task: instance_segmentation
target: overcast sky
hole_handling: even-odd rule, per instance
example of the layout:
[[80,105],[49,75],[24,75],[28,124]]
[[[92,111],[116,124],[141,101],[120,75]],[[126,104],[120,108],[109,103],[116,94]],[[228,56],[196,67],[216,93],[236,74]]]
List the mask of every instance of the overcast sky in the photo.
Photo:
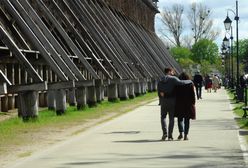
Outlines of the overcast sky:
[[[175,3],[179,3],[183,5],[185,10],[188,8],[190,3],[195,2],[200,2],[206,5],[212,12],[212,19],[213,17],[215,27],[221,30],[221,33],[216,42],[220,46],[225,35],[225,30],[223,22],[225,19],[227,14],[227,10],[231,8],[234,12],[236,9],[236,0],[159,0],[158,5],[160,11],[165,7],[169,7],[173,4]],[[239,39],[246,38],[248,38],[248,0],[239,0],[238,3],[239,11],[238,13],[240,18],[239,25]],[[232,25],[233,27],[234,39],[236,39],[236,24],[234,18],[234,13],[230,12],[229,11],[229,16],[233,21]],[[161,26],[161,24],[159,20],[160,14],[156,14],[156,20],[155,24],[156,32],[160,37],[158,29],[159,30]]]

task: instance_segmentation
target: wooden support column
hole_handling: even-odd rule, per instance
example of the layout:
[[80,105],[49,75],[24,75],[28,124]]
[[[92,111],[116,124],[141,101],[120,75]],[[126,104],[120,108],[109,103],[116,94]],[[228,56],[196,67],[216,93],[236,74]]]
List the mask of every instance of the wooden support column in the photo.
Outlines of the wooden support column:
[[105,94],[106,90],[105,92],[105,88],[104,84],[101,88],[101,100],[104,101]]
[[129,89],[128,94],[130,99],[131,99],[135,98],[134,85],[134,83],[130,83],[129,85]]
[[1,98],[1,111],[4,112],[8,112],[8,96],[6,95],[2,97]]
[[148,92],[153,92],[154,90],[154,86],[153,85],[154,83],[150,81],[148,83]]
[[23,119],[23,121],[27,121],[31,119],[36,119],[38,116],[38,92],[36,91],[28,91],[24,92],[20,92],[18,95],[18,97],[19,103],[18,112]]
[[59,115],[63,115],[65,113],[66,109],[66,93],[65,89],[57,89],[59,90],[55,90],[55,96],[56,102],[55,100],[56,104],[56,114]]
[[54,90],[48,90],[47,93],[47,105],[49,110],[55,110],[56,108],[55,92]]
[[154,85],[153,90],[153,91],[157,91],[158,80],[154,80],[153,83],[153,87]]
[[146,89],[147,91],[146,87],[147,89],[147,83],[143,81],[142,83],[141,81],[141,94],[146,94]]
[[[1,111],[4,112],[8,112],[8,96],[7,95],[3,95],[5,96],[1,97]],[[2,70],[3,74],[7,75],[6,74],[6,70],[7,71],[5,63],[3,66],[2,64]]]
[[140,96],[141,94],[141,82],[135,82],[134,85],[134,92],[136,96]]
[[117,101],[118,99],[118,88],[116,83],[112,83],[108,85],[108,101],[113,102],[113,101]]
[[119,86],[119,96],[120,100],[127,100],[128,98],[128,90],[127,83],[120,83]]
[[[16,83],[14,81],[14,65],[12,64],[7,64],[7,76],[8,80],[12,83]],[[15,99],[13,94],[8,94],[7,97],[8,95],[7,101],[8,105],[8,109],[11,110],[15,108]]]
[[69,89],[68,92],[68,101],[70,106],[76,106],[76,101],[75,88],[71,88],[73,89]]
[[47,98],[46,98],[47,96],[46,92],[40,92],[39,95],[39,107],[47,107]]
[[96,89],[95,86],[89,86],[87,89],[87,103],[89,107],[93,107],[97,105],[96,93]]
[[99,104],[103,99],[104,95],[104,92],[102,91],[103,89],[103,80],[99,79],[101,80],[95,80],[95,84],[96,94],[96,99]]
[[76,97],[77,105],[77,109],[80,110],[84,109],[87,105],[86,89],[86,87],[78,87],[76,91]]

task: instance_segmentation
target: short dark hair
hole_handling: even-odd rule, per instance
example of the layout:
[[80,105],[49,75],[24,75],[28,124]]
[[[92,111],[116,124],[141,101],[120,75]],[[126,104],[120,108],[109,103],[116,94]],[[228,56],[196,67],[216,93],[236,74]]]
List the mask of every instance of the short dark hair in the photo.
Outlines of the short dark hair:
[[189,80],[190,78],[188,74],[184,72],[182,72],[179,77],[180,80]]
[[173,71],[173,69],[169,67],[167,67],[164,69],[164,73],[167,74],[168,72]]

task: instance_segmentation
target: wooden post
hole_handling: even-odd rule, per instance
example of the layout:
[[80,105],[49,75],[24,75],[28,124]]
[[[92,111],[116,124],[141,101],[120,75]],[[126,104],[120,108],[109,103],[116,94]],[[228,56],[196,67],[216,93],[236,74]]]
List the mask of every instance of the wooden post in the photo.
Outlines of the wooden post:
[[18,111],[20,115],[23,119],[23,121],[29,121],[31,119],[36,119],[38,116],[38,92],[36,91],[28,91],[24,92],[20,92],[18,95],[18,99],[19,101],[18,106],[19,104]]
[[153,92],[154,90],[153,86],[153,82],[149,81],[148,84],[148,92]]
[[128,94],[130,99],[131,99],[135,98],[134,87],[134,83],[130,83],[129,86]]
[[105,93],[105,88],[104,84],[101,88],[101,100],[104,101]]
[[127,100],[128,98],[128,91],[127,84],[125,83],[120,83],[119,86],[119,96],[120,100]]
[[68,101],[70,106],[75,106],[76,104],[76,99],[75,92],[75,88],[71,88],[73,89],[69,89],[68,94]]
[[55,110],[56,108],[55,91],[53,90],[48,90],[47,95],[47,99],[48,109],[51,110]]
[[146,94],[146,89],[147,91],[146,86],[147,86],[146,82],[141,82],[141,94]]
[[63,89],[58,89],[60,90],[55,90],[56,107],[56,113],[57,115],[61,115],[65,113],[66,109],[66,91]]
[[8,109],[11,110],[15,108],[15,98],[14,94],[9,94],[8,97],[8,102],[7,100],[8,104]]
[[77,105],[77,109],[80,110],[84,109],[87,105],[86,89],[86,87],[78,87],[76,91],[76,97]]
[[158,80],[154,80],[153,83],[153,91],[157,91]]
[[118,99],[118,89],[117,84],[113,83],[111,84],[109,84],[108,87],[108,101],[113,102],[113,101],[117,101]]
[[96,99],[99,104],[103,99],[104,95],[104,94],[103,90],[102,92],[103,88],[103,80],[99,79],[101,80],[95,80],[95,85],[96,95]]
[[39,107],[46,107],[47,105],[46,100],[46,96],[45,92],[40,92],[39,95]]
[[134,92],[136,96],[140,96],[141,94],[141,83],[140,82],[136,82],[135,84],[134,82]]
[[96,92],[95,86],[89,86],[87,89],[87,104],[90,106],[88,107],[93,107],[97,105]]
[[1,98],[1,106],[2,108],[1,107],[2,112],[8,112],[8,96],[6,95],[2,97]]

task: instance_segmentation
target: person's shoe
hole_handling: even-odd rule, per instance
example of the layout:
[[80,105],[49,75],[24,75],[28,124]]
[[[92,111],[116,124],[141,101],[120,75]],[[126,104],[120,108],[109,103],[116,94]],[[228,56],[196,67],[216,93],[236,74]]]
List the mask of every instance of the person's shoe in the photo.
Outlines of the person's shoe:
[[180,140],[184,137],[183,136],[181,133],[178,137],[178,140]]
[[189,140],[186,134],[184,137],[184,140]]
[[169,141],[173,141],[173,137],[169,137],[168,140]]
[[165,141],[167,137],[166,133],[165,135],[162,136],[161,141]]

